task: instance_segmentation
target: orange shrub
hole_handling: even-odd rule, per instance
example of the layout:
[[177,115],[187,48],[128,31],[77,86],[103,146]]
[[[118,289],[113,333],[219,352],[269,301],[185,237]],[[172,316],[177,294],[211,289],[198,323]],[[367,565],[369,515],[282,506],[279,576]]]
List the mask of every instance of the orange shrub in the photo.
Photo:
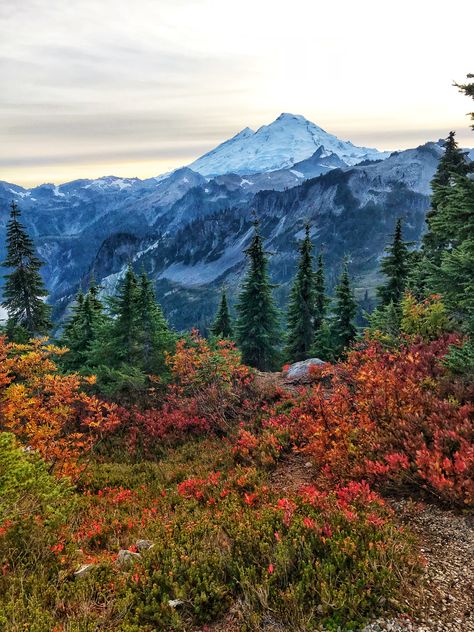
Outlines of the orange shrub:
[[56,475],[77,477],[83,469],[88,455],[100,438],[103,431],[118,423],[115,407],[81,391],[84,382],[91,382],[93,378],[83,379],[76,375],[59,375],[53,358],[66,350],[46,344],[45,340],[34,340],[27,344],[20,345],[6,342],[5,338],[0,338],[0,430],[13,432],[26,448],[37,451]]
[[[188,406],[198,417],[205,418],[212,429],[224,431],[228,428],[229,420],[237,417],[241,413],[243,399],[250,394],[249,390],[254,381],[254,374],[249,368],[241,364],[240,353],[233,342],[225,340],[218,341],[216,347],[212,347],[207,340],[201,338],[195,330],[190,338],[178,341],[175,354],[168,356],[167,362],[173,376],[173,386],[169,389],[168,398],[178,407],[182,409]],[[186,398],[188,403],[184,404]]]

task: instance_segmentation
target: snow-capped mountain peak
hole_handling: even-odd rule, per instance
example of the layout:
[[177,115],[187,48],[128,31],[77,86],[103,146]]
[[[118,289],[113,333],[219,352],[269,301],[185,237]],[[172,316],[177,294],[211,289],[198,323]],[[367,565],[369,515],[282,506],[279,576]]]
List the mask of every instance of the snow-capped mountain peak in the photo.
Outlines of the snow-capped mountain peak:
[[250,127],[246,127],[243,129],[230,140],[234,140],[238,138],[246,138],[253,135],[255,132]]
[[262,126],[255,132],[248,127],[192,163],[189,167],[207,177],[228,173],[247,174],[269,171],[291,167],[296,163],[311,157],[320,147],[324,148],[324,155],[334,154],[349,166],[367,159],[378,159],[387,157],[389,153],[363,147],[358,147],[347,141],[342,141],[330,134],[301,115],[282,113],[272,123]]

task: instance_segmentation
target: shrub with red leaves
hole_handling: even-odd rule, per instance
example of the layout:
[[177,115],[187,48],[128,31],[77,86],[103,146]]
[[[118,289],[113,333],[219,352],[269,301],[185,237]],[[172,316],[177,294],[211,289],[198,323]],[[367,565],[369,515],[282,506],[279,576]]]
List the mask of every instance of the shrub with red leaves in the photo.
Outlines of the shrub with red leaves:
[[233,342],[222,340],[213,346],[194,332],[189,338],[178,341],[175,353],[166,357],[172,379],[162,400],[153,408],[141,410],[137,407],[128,410],[124,408],[120,409],[121,426],[113,432],[115,437],[125,441],[131,451],[150,455],[191,435],[199,435],[212,432],[221,435],[227,434],[237,419],[249,419],[256,416],[262,406],[262,397],[255,385],[253,371],[240,363],[240,355]]
[[449,504],[466,505],[474,503],[474,431],[472,403],[461,403],[446,395],[446,369],[441,362],[450,345],[456,341],[452,335],[431,342],[411,341],[397,350],[386,350],[378,341],[368,340],[358,349],[351,352],[345,362],[325,369],[326,376],[331,377],[331,386],[315,385],[296,398],[289,410],[274,409],[257,441],[241,432],[237,446],[245,445],[248,461],[253,455],[257,462],[261,441],[266,442],[266,433],[270,427],[282,443],[281,437],[286,435],[288,444],[299,447],[314,459],[320,478],[328,486],[353,479],[366,480],[386,491],[422,492]]

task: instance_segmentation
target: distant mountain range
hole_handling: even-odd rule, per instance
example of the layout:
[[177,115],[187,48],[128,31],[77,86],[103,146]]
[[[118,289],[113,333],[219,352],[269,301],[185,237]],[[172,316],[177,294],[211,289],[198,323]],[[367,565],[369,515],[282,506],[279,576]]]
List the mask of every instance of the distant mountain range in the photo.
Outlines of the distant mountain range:
[[423,232],[425,214],[429,206],[430,183],[443,150],[441,142],[430,142],[415,149],[391,153],[356,146],[329,134],[300,115],[282,114],[272,123],[253,132],[249,127],[184,168],[150,179],[106,177],[94,180],[78,180],[57,186],[46,184],[30,189],[0,181],[0,256],[5,254],[5,226],[8,219],[8,205],[12,199],[18,202],[45,265],[43,271],[57,318],[61,317],[81,284],[85,286],[92,271],[106,294],[114,291],[129,261],[139,269],[144,266],[155,282],[157,295],[173,325],[179,329],[197,325],[205,329],[214,313],[222,284],[228,285],[231,296],[235,296],[245,267],[242,253],[252,234],[252,210],[257,211],[271,257],[270,272],[278,287],[274,293],[283,307],[296,263],[298,239],[302,236],[304,224],[309,221],[316,251],[324,254],[330,287],[334,284],[344,255],[348,255],[357,296],[371,295],[377,283],[380,259],[398,216],[404,217],[405,238],[418,243]]

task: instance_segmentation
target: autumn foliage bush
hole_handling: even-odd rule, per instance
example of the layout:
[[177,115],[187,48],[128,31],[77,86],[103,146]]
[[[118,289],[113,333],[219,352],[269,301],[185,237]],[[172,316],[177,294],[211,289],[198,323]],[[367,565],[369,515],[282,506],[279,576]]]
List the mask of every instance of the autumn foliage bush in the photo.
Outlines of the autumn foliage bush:
[[[302,629],[312,629],[321,620],[328,626],[342,625],[349,630],[370,614],[380,611],[386,597],[395,594],[404,580],[402,567],[411,579],[419,563],[405,536],[391,524],[390,515],[382,500],[365,485],[353,483],[332,493],[320,492],[314,488],[304,488],[292,497],[280,496],[264,485],[255,485],[252,491],[241,489],[233,476],[220,476],[214,472],[206,479],[189,479],[179,484],[177,490],[181,499],[168,523],[164,527],[159,546],[150,551],[143,570],[132,585],[133,596],[130,619],[141,629],[153,629],[162,626],[186,630],[186,622],[197,624],[211,621],[226,611],[233,599],[240,599],[248,611],[241,613],[249,629],[260,629],[263,621],[269,614],[283,625],[298,625]],[[168,607],[168,599],[176,599],[183,603],[178,614]]]
[[255,386],[254,373],[240,362],[240,353],[233,342],[220,340],[213,344],[193,332],[189,337],[178,341],[174,353],[168,355],[166,362],[172,378],[163,395],[160,391],[157,398],[149,397],[145,408],[119,409],[120,423],[112,434],[120,437],[119,445],[126,444],[130,452],[139,455],[155,456],[171,445],[190,437],[214,432],[221,436],[229,434],[238,419],[250,419],[258,410],[263,396]]
[[0,431],[12,432],[26,449],[37,452],[56,476],[68,476],[76,479],[86,466],[88,457],[105,432],[119,423],[115,407],[85,393],[81,387],[94,378],[81,379],[78,375],[60,375],[53,358],[61,354],[62,350],[41,340],[35,340],[23,345],[8,343],[0,337]]
[[[254,374],[249,368],[241,363],[241,355],[234,343],[227,340],[218,340],[214,345],[199,336],[197,332],[193,332],[190,338],[181,340],[177,344],[175,353],[169,356],[167,361],[174,381],[166,403],[174,405],[190,407],[201,417],[205,418],[212,429],[224,433],[229,430],[229,424],[245,411],[248,416],[256,408],[255,400],[260,399],[260,394],[253,390]],[[251,409],[249,398],[253,398],[255,405]]]
[[[284,625],[298,624],[302,629],[315,629],[322,621],[327,628],[355,629],[370,616],[382,611],[387,599],[397,598],[401,590],[417,578],[421,564],[408,537],[391,521],[391,512],[367,484],[353,482],[328,492],[308,484],[292,494],[272,488],[259,468],[233,464],[230,444],[217,438],[191,441],[171,450],[160,463],[96,464],[67,522],[43,523],[34,531],[37,567],[25,567],[9,561],[0,574],[0,624],[36,629],[94,629],[146,632],[158,629],[177,630],[193,629],[224,615],[232,602],[240,603],[240,623],[249,630],[259,630],[268,616]],[[154,544],[130,566],[117,565],[117,552],[124,548],[136,553],[138,540],[145,538]],[[10,538],[12,533],[0,537],[0,548],[7,558],[12,555]],[[92,564],[90,572],[75,578],[73,573],[82,564]],[[116,485],[119,479],[129,485]]]
[[297,397],[290,408],[281,412],[277,406],[263,423],[260,435],[251,439],[243,428],[235,447],[240,456],[245,442],[257,459],[270,427],[283,446],[282,437],[287,437],[286,445],[294,445],[312,457],[318,469],[320,481],[329,486],[352,479],[366,480],[387,491],[405,491],[425,494],[448,504],[467,505],[474,503],[474,444],[473,407],[470,402],[460,402],[446,392],[446,368],[442,361],[449,348],[456,340],[451,334],[430,342],[408,340],[396,350],[387,350],[377,341],[368,339],[357,349],[351,352],[346,361],[324,370],[331,380],[330,388],[318,383]]

